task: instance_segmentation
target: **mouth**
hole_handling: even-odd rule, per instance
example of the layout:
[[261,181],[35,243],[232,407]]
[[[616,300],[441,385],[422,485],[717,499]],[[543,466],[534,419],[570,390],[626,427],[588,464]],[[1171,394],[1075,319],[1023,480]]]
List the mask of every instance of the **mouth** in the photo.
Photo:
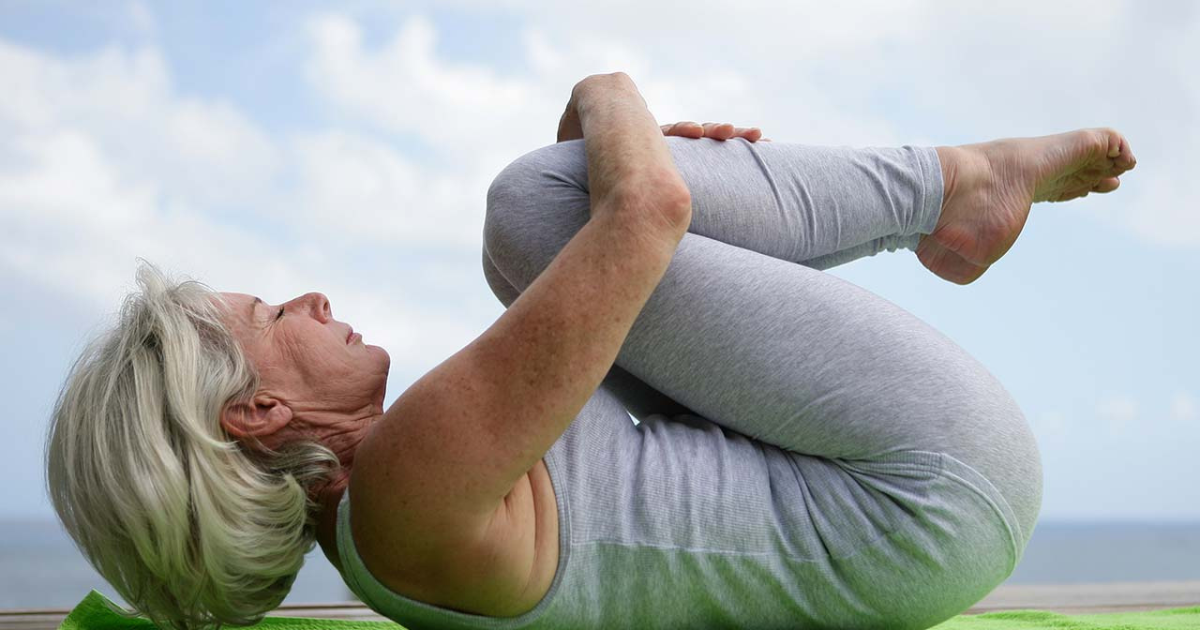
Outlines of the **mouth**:
[[347,346],[349,344],[354,334],[354,331],[352,327],[349,327],[348,333],[346,339]]

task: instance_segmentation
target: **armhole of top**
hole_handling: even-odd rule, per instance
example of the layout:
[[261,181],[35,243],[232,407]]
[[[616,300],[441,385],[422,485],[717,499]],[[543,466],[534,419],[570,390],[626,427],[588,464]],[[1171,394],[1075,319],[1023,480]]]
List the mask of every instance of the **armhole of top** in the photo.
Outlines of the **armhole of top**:
[[[566,479],[559,476],[560,471],[556,458],[548,454],[546,461],[556,499],[559,518],[559,560],[552,583],[543,599],[532,609],[516,617],[494,617],[451,610],[415,600],[394,592],[372,575],[358,554],[351,530],[349,484],[338,502],[335,537],[343,569],[342,574],[343,580],[363,603],[379,614],[391,618],[387,611],[401,607],[419,615],[431,616],[494,630],[508,630],[523,627],[542,617],[551,606],[562,587],[570,558],[570,514],[566,493]],[[373,594],[386,601],[377,602]]]

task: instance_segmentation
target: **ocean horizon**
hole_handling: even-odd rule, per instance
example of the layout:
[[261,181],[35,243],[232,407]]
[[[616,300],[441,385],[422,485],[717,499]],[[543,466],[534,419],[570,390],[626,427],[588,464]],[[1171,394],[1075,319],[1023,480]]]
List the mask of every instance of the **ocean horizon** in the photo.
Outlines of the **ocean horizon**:
[[[1003,584],[1059,584],[1111,582],[1200,580],[1200,522],[1089,521],[1039,521],[1020,564]],[[85,560],[56,520],[0,520],[0,609],[35,608],[72,608],[92,589],[98,590],[117,603],[127,604]],[[317,546],[310,554],[284,604],[325,603],[358,601],[342,581],[339,574]]]

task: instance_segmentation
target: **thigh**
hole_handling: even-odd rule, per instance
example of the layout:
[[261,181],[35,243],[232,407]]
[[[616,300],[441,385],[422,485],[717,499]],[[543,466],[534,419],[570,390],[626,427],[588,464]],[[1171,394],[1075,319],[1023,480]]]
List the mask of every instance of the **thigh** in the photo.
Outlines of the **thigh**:
[[[832,562],[832,573],[838,577],[831,584],[849,605],[830,627],[925,629],[958,615],[1003,583],[1018,565],[1025,545],[1012,512],[990,483],[975,470],[946,455],[926,452],[901,452],[870,462],[832,461],[874,496],[875,504],[857,505],[838,495],[836,484],[821,517],[833,521],[839,512],[879,511],[891,523],[889,531],[876,540]],[[792,564],[803,582],[822,579],[830,574],[808,564]],[[841,518],[846,527],[856,526],[855,518]],[[870,616],[856,617],[862,610],[870,611]],[[936,463],[936,467],[926,468],[925,463]]]
[[[786,143],[755,145],[738,141],[722,142],[667,138],[677,166],[693,194],[695,206],[691,232],[818,269],[827,269],[884,251],[916,248],[920,229],[930,221],[941,196],[940,168],[935,151],[907,147],[902,149],[823,147]],[[570,232],[587,202],[587,164],[582,140],[546,146],[520,158],[535,163],[544,177],[536,189],[555,210],[539,220],[551,222],[565,221]],[[673,415],[693,411],[616,364],[603,382],[639,420],[653,414]],[[483,273],[494,294],[507,308],[521,294],[500,272],[484,244]]]
[[[704,418],[747,436],[799,454],[846,460],[876,460],[899,451],[941,452],[984,474],[1012,505],[1026,540],[1041,503],[1041,463],[1034,437],[1016,401],[984,366],[949,338],[895,304],[836,276],[689,231],[682,239],[663,278],[637,318],[618,355],[615,365]],[[513,164],[493,185],[522,187],[518,206],[489,207],[485,231],[486,248],[500,275],[518,292],[529,286],[589,218],[590,205],[586,190],[578,187],[574,152],[556,149]],[[763,250],[789,250],[794,246],[767,238]],[[752,241],[755,228],[734,235]],[[736,216],[737,208],[725,208],[720,216]]]
[[867,462],[799,454],[747,437],[697,415],[655,416],[635,427],[626,421],[615,398],[601,386],[550,454],[555,482],[569,493],[569,536],[576,549],[600,554],[607,575],[643,575],[641,580],[615,580],[604,590],[613,607],[636,606],[634,617],[656,620],[650,627],[727,627],[730,619],[746,627],[926,628],[966,609],[1010,575],[1020,556],[1019,534],[1008,525],[1013,517],[988,481],[971,468],[944,454],[925,451],[894,452]]

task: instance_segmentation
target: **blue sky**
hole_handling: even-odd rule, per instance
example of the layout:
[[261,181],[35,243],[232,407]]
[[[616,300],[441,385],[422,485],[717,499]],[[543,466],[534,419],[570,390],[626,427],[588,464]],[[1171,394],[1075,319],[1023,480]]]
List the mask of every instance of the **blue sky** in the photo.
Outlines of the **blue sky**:
[[853,146],[949,145],[1107,125],[1126,133],[1140,162],[1117,192],[1061,204],[1037,204],[1017,244],[980,281],[962,288],[934,277],[907,251],[882,254],[827,271],[889,299],[938,328],[990,368],[1017,399],[1039,439],[1046,473],[1042,519],[1200,519],[1200,346],[1196,332],[1200,197],[1191,184],[1200,166],[1200,81],[1191,66],[1200,56],[1200,13],[1189,3],[1081,2],[939,3],[914,0],[888,3],[696,2],[683,14],[671,2],[613,2],[602,10],[565,3],[491,2],[318,3],[105,4],[0,2],[0,252],[0,289],[10,307],[0,312],[0,391],[10,411],[0,457],[9,486],[0,517],[50,517],[41,458],[48,413],[67,369],[87,339],[109,322],[132,283],[136,256],[225,290],[249,292],[276,303],[313,289],[329,294],[337,316],[393,355],[388,400],[487,328],[501,313],[478,268],[484,194],[491,179],[509,160],[551,141],[573,84],[591,73],[624,71],[634,79],[658,121],[701,120],[759,126],[776,142]]

